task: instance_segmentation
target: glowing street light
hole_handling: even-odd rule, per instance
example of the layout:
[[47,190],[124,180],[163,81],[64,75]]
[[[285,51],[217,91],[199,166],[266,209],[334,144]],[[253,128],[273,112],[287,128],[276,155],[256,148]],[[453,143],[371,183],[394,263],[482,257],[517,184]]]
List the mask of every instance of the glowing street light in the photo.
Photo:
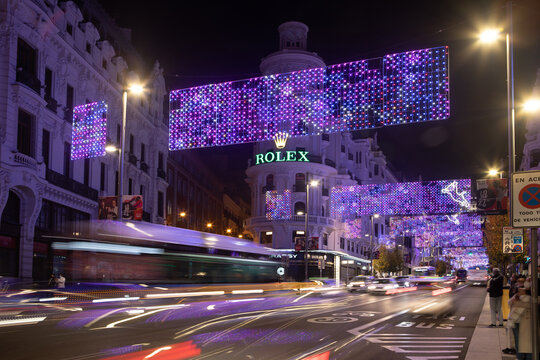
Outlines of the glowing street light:
[[232,229],[228,228],[227,230],[226,228],[226,231],[229,235],[232,231]]
[[540,111],[540,99],[535,99],[530,99],[526,101],[523,105],[523,110],[529,113],[535,113]]
[[179,215],[181,218],[185,218],[186,216],[186,212],[183,211],[179,213]]

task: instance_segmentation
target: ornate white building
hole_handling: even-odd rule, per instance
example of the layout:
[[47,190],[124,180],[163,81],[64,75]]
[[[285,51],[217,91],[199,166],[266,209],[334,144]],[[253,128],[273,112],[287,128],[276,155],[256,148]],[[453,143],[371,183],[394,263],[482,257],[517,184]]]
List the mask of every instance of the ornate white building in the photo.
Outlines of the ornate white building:
[[[129,30],[119,28],[95,2],[81,0],[76,2],[51,0],[6,0],[0,2],[0,145],[0,275],[27,278],[47,278],[52,263],[50,245],[40,234],[63,232],[78,232],[79,221],[96,217],[98,196],[111,196],[118,193],[118,154],[113,154],[91,159],[70,161],[73,107],[95,101],[105,101],[108,105],[107,137],[109,142],[119,144],[122,115],[122,91],[128,80],[140,80],[145,83],[146,93],[141,97],[128,96],[123,194],[141,194],[144,198],[144,220],[163,224],[167,183],[166,169],[167,159],[167,109],[163,109],[166,93],[163,71],[157,62],[149,73],[143,73],[144,66],[130,43]],[[135,68],[141,78],[134,75]]]
[[[378,147],[376,138],[354,138],[352,133],[345,132],[302,137],[288,140],[285,148],[276,150],[274,142],[263,142],[255,144],[253,160],[246,171],[247,179],[251,189],[252,209],[252,216],[247,222],[246,227],[253,235],[256,242],[278,249],[294,249],[296,237],[304,237],[305,227],[306,184],[313,180],[318,180],[318,186],[309,186],[308,238],[313,240],[319,250],[335,251],[357,257],[366,258],[369,250],[369,244],[372,234],[375,244],[381,235],[387,234],[387,220],[383,217],[373,218],[373,229],[370,216],[361,219],[361,234],[352,238],[349,231],[344,224],[330,217],[330,190],[333,186],[397,182],[394,174],[390,171],[385,157]],[[297,22],[288,22],[279,26],[280,40],[280,50],[271,54],[262,60],[260,68],[263,75],[283,73],[305,69],[326,66],[321,57],[306,50],[308,27],[304,24]],[[266,197],[268,191],[275,191],[278,196],[286,191],[291,191],[292,218],[284,220],[268,219]],[[265,154],[276,151],[293,152],[298,159],[298,151],[307,151],[307,161],[285,161],[263,162]]]

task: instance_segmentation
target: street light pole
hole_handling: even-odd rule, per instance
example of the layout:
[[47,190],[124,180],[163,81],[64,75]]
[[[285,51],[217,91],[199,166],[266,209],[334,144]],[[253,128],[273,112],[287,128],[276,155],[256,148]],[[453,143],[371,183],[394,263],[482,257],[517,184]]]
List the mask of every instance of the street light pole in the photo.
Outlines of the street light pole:
[[118,167],[119,171],[118,186],[118,199],[117,203],[119,220],[123,221],[123,201],[122,197],[123,193],[123,184],[124,162],[125,137],[127,110],[127,100],[128,90],[124,88],[122,95],[122,122],[120,143],[120,147],[118,151]]
[[304,259],[305,265],[305,281],[308,281],[308,227],[309,205],[309,187],[310,189],[309,183],[306,178],[306,199],[305,220],[305,231],[304,229],[305,247]]
[[[508,198],[512,199],[512,187],[510,182],[513,174],[515,171],[515,120],[514,97],[514,72],[513,49],[513,32],[512,9],[512,1],[507,1],[508,30],[506,34],[506,53],[507,79],[508,127],[508,149],[509,155],[508,194]],[[510,227],[512,224],[512,202],[511,200],[508,209]]]
[[372,276],[374,275],[373,262],[373,243],[374,231],[373,218],[377,218],[380,216],[377,214],[374,214],[370,215],[370,224],[371,222],[370,231],[370,248],[369,255],[370,267],[370,271]]

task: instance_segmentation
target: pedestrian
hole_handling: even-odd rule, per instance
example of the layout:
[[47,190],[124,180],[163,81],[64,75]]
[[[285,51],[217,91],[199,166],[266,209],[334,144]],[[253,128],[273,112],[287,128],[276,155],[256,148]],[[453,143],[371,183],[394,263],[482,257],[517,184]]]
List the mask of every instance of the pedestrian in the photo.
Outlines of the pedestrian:
[[54,287],[54,284],[56,284],[56,278],[54,274],[51,274],[51,275],[48,282],[48,286],[50,287]]
[[513,274],[510,279],[509,298],[509,299],[513,297],[517,292],[518,286],[518,281],[517,283],[518,277],[518,275],[517,274]]
[[59,274],[59,275],[56,279],[57,288],[65,288],[65,280],[66,282],[65,276],[64,278],[62,274]]
[[530,310],[531,306],[531,298],[530,283],[525,282],[523,288],[519,288],[518,293],[513,298],[512,308],[513,306],[518,315],[513,316],[515,324],[513,330],[515,339],[516,351],[516,358],[519,360],[528,360],[532,359],[532,345],[531,338],[532,322]]
[[504,326],[503,325],[502,306],[503,284],[503,277],[500,273],[500,271],[497,267],[493,269],[493,274],[488,284],[487,291],[489,293],[490,301],[491,319],[491,323],[488,327],[496,327],[498,322],[500,327]]
[[516,326],[516,322],[519,321],[523,308],[514,305],[519,296],[514,296],[518,293],[519,289],[523,287],[524,282],[524,278],[519,277],[515,273],[512,278],[511,289],[515,289],[513,295],[509,299],[508,304],[510,309],[506,326],[507,343],[507,347],[501,351],[506,354],[516,354],[516,342],[514,334],[514,329]]

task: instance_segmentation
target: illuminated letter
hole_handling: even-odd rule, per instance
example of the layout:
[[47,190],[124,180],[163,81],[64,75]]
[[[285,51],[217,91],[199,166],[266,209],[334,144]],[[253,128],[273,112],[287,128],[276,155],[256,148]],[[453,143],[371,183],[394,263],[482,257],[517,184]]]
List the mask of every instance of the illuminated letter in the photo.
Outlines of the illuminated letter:
[[258,165],[262,163],[264,163],[263,156],[265,155],[261,154],[256,154],[256,165]]
[[300,158],[297,160],[300,161],[309,162],[309,159],[308,161],[307,156],[308,152],[306,151],[297,151],[298,155],[299,153]]
[[287,160],[282,156],[282,152],[281,151],[277,151],[276,154],[277,154],[277,158],[276,160],[277,162],[281,162]]
[[285,161],[296,161],[296,152],[294,151],[287,151],[287,160]]
[[[273,152],[269,152],[265,154],[264,158],[267,163],[272,162],[275,160],[275,154]],[[271,159],[269,159],[269,156],[271,156]]]

